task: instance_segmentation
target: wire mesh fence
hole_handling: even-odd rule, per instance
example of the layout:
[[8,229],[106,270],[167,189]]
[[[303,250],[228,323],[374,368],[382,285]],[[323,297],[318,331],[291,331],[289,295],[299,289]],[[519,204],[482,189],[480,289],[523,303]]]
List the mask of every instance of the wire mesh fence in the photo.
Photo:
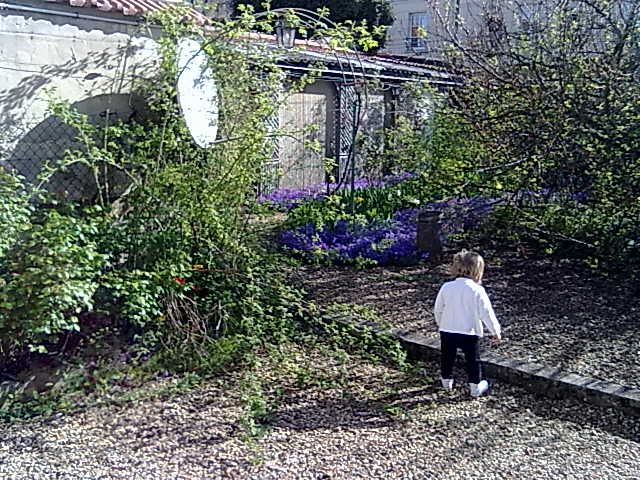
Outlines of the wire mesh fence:
[[[354,87],[336,84],[334,94],[306,92],[291,95],[277,113],[268,119],[270,134],[265,145],[265,161],[261,169],[261,177],[258,187],[259,193],[267,193],[278,188],[303,188],[332,181],[348,186],[350,175],[362,176],[364,157],[354,151],[354,141],[383,142],[375,135],[383,128],[384,100],[382,96],[369,95],[367,102],[362,105]],[[30,185],[40,185],[56,196],[85,203],[92,203],[98,195],[98,183],[109,186],[108,196],[114,198],[128,186],[127,175],[113,169],[102,169],[97,172],[80,163],[59,169],[44,183],[41,176],[52,167],[58,166],[68,152],[82,150],[84,145],[77,140],[78,132],[55,116],[49,116],[41,121],[16,129],[0,132],[0,165],[21,175]],[[102,126],[118,121],[132,121],[135,110],[128,109],[130,101],[125,104],[123,99],[123,108],[111,110],[93,105],[87,115],[92,124]],[[360,121],[358,108],[367,108]]]
[[[98,193],[98,185],[107,186],[109,197],[116,197],[129,185],[128,177],[122,172],[105,166],[96,172],[81,162],[73,163],[65,167],[63,160],[68,153],[81,151],[86,148],[78,139],[78,131],[57,117],[52,115],[37,123],[7,130],[0,135],[0,166],[5,168],[22,176],[28,185],[42,187],[55,197],[92,204]],[[87,114],[90,122],[96,125],[102,125],[122,119],[117,112],[111,113],[107,110],[95,113]]]

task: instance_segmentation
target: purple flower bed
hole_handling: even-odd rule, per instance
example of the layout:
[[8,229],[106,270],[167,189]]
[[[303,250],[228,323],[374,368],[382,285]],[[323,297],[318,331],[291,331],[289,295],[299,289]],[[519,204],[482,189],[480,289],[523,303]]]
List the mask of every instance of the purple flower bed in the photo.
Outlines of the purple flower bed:
[[[335,183],[322,183],[298,189],[281,188],[259,197],[258,202],[286,210],[290,210],[307,201],[318,200],[324,199],[327,195],[327,191],[333,192],[340,187],[344,189],[351,188],[351,184],[339,185]],[[414,177],[415,175],[409,172],[405,172],[400,174],[387,176],[380,180],[370,180],[363,178],[355,180],[354,187],[357,190],[373,187],[377,187],[392,186]]]
[[418,253],[415,245],[417,208],[399,211],[391,220],[384,222],[372,222],[366,225],[353,224],[345,220],[338,221],[334,227],[317,229],[315,225],[309,224],[294,230],[288,230],[282,233],[280,241],[287,249],[309,260],[319,260],[337,264],[347,264],[354,263],[360,260],[368,260],[380,265],[387,265],[417,261],[422,255]]
[[302,203],[313,200],[326,198],[327,186],[323,184],[319,184],[300,189],[291,189],[283,188],[275,190],[268,194],[262,195],[258,198],[258,202],[287,210],[291,210]]
[[[418,252],[416,246],[418,208],[411,208],[397,211],[391,220],[371,222],[365,225],[354,224],[344,220],[339,220],[333,228],[325,227],[318,229],[314,224],[308,224],[297,229],[284,231],[281,235],[280,242],[288,250],[308,260],[317,260],[337,264],[352,264],[363,260],[379,265],[389,265],[414,263],[428,257],[428,252]],[[477,197],[469,199],[432,203],[428,208],[440,211],[443,241],[450,235],[476,226],[482,217],[488,214],[491,208],[491,202]]]

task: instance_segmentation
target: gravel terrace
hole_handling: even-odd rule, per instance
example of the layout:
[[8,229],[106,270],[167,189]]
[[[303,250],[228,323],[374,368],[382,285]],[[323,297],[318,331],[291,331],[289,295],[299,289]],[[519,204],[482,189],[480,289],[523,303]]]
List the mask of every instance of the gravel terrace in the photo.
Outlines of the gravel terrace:
[[[629,280],[598,277],[588,270],[563,262],[525,258],[516,253],[498,255],[485,254],[487,265],[484,283],[504,332],[504,341],[495,352],[514,358],[562,368],[567,371],[640,388],[640,285]],[[365,269],[303,267],[296,278],[319,304],[352,303],[370,306],[395,329],[420,333],[429,337],[437,335],[433,318],[432,307],[441,283],[449,279],[446,266],[397,267]]]
[[430,379],[438,376],[433,366],[425,365],[425,376],[411,375],[355,358],[339,358],[315,348],[298,351],[294,360],[265,360],[257,371],[269,393],[276,384],[284,387],[272,415],[271,426],[264,436],[253,442],[244,440],[239,421],[242,411],[237,388],[224,388],[216,381],[185,394],[123,406],[100,407],[48,421],[34,421],[19,425],[4,425],[0,447],[0,479],[214,479],[218,478],[259,479],[554,479],[640,479],[640,422],[613,411],[567,400],[556,401],[535,397],[517,388],[497,384],[492,396],[473,401],[461,387],[448,394],[437,389]]

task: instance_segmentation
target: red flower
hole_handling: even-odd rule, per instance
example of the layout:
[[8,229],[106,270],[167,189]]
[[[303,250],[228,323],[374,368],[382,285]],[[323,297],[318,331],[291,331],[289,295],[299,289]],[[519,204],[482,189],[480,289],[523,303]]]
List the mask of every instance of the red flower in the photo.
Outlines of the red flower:
[[186,284],[186,280],[184,278],[180,277],[175,277],[174,281],[180,285],[184,285]]

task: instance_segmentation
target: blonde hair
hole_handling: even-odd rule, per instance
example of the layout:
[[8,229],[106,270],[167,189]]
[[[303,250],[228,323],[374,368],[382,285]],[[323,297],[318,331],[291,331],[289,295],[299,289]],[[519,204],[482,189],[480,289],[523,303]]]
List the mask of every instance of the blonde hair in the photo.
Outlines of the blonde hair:
[[485,265],[482,256],[475,252],[469,251],[463,249],[453,256],[453,262],[451,268],[451,274],[456,277],[466,277],[471,279],[478,283],[480,283],[482,279]]

